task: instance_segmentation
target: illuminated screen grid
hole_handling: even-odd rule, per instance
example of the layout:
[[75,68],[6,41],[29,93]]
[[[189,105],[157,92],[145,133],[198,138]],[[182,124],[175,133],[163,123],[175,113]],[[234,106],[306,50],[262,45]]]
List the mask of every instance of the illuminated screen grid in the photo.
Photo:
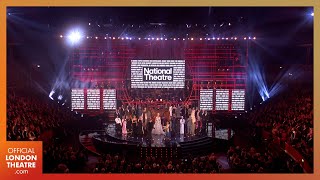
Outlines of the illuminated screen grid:
[[213,89],[205,89],[207,90],[202,89],[201,91],[200,89],[200,109],[205,110],[212,110],[213,108]]
[[229,90],[227,89],[218,89],[220,90],[216,90],[216,110],[228,110],[229,108]]
[[100,89],[88,89],[87,92],[87,109],[100,109]]
[[131,88],[184,88],[185,84],[185,60],[131,60]]
[[245,110],[245,90],[241,89],[237,89],[239,90],[233,90],[232,93],[232,110]]
[[84,90],[82,89],[72,89],[71,94],[71,101],[72,101],[71,105],[72,109],[84,109]]
[[103,92],[103,109],[112,110],[116,109],[116,90],[114,89],[104,89]]

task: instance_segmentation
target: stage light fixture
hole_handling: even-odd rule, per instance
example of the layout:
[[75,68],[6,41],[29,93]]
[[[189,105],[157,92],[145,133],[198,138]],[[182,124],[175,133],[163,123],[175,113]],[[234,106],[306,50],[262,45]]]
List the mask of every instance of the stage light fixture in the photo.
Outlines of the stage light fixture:
[[309,15],[314,16],[314,12],[313,12]]
[[244,37],[244,41],[245,40],[248,38]]
[[95,39],[98,39],[98,37],[95,37]]
[[52,97],[55,92],[56,91],[52,90],[51,91],[49,95],[49,98],[52,100],[54,100],[53,97]]
[[40,65],[38,63],[37,68],[40,68]]
[[237,40],[237,37],[233,38],[236,40]]
[[80,43],[81,40],[83,36],[80,30],[76,29],[76,30],[71,31],[69,35],[67,36],[69,41],[71,44],[72,45],[74,45]]
[[60,38],[63,38],[63,35],[60,35]]
[[117,38],[113,37],[113,41],[114,40]]
[[192,41],[195,39],[191,38]]
[[141,40],[141,38],[138,38],[138,40]]
[[160,38],[160,40],[163,40],[163,38]]
[[107,39],[105,36],[104,39]]
[[257,37],[253,37],[254,41],[256,38]]
[[172,39],[175,41],[176,39],[177,38]]

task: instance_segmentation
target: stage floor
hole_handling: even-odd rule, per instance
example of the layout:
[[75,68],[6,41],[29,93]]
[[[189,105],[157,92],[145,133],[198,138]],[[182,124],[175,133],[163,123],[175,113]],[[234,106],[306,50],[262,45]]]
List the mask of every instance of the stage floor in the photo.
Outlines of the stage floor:
[[[142,147],[170,147],[174,146],[179,147],[181,143],[199,140],[204,138],[207,137],[212,137],[212,126],[208,125],[208,134],[197,135],[193,135],[195,136],[185,134],[183,135],[177,134],[169,136],[163,135],[157,135],[153,134],[146,136],[134,136],[130,133],[126,134],[116,134],[115,128],[115,124],[105,124],[105,132],[110,136],[117,139],[124,141],[132,142],[141,144]],[[215,135],[214,137],[218,139],[228,140],[229,139],[228,134],[228,130],[226,129],[218,129],[220,130],[215,130]],[[234,133],[231,129],[231,138],[234,134]],[[104,140],[104,139],[101,135],[100,138],[102,140]],[[105,137],[105,141],[106,139],[107,141],[107,137]]]

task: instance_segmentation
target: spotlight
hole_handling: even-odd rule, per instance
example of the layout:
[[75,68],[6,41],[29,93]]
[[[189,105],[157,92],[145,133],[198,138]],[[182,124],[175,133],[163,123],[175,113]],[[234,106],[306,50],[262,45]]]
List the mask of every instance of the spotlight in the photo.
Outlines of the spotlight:
[[81,32],[78,30],[73,30],[68,36],[68,38],[71,44],[73,45],[77,44],[81,41],[82,37],[83,37]]
[[37,68],[40,68],[40,65],[38,63]]
[[175,41],[176,39],[177,38],[172,39]]
[[191,38],[192,41],[195,39]]
[[113,37],[113,41],[114,40],[117,38]]
[[282,69],[281,65],[280,68],[281,69]]
[[63,96],[61,95],[59,95],[58,98],[58,100],[62,100]]
[[248,38],[244,37],[244,41],[245,40]]
[[8,13],[9,17],[11,14],[12,13]]
[[256,38],[257,37],[253,37],[254,41]]
[[49,95],[49,98],[52,100],[54,100],[53,97],[52,97],[55,92],[56,91],[52,90]]
[[95,39],[98,39],[98,37],[95,37]]
[[63,35],[60,35],[60,38],[63,38]]
[[123,36],[121,39],[122,40],[124,40]]
[[314,16],[314,12],[313,12],[309,15]]
[[91,24],[92,23],[88,23],[89,27]]
[[87,36],[87,39],[89,39],[89,36]]
[[233,38],[236,40],[237,40],[237,37]]
[[141,38],[138,38],[138,40],[141,40]]
[[105,36],[104,39],[107,39]]
[[163,40],[163,38],[160,38],[160,40]]
[[159,38],[156,38],[156,40],[159,40]]
[[200,38],[200,41],[202,41],[202,38]]

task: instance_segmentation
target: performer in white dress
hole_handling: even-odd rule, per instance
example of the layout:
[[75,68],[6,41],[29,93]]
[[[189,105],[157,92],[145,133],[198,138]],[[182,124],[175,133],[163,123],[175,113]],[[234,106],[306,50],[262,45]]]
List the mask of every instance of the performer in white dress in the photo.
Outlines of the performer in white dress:
[[126,126],[127,124],[127,120],[124,118],[122,121],[122,134],[127,134],[127,130]]
[[183,135],[184,134],[184,130],[185,118],[184,120],[183,116],[181,116],[180,123],[180,134]]
[[152,129],[152,134],[155,134],[160,135],[165,134],[163,130],[161,122],[160,113],[157,113],[157,115],[155,119],[155,122],[153,130]]
[[191,135],[195,135],[195,131],[196,119],[196,113],[195,108],[192,108],[191,115],[191,123],[192,121],[191,126]]

